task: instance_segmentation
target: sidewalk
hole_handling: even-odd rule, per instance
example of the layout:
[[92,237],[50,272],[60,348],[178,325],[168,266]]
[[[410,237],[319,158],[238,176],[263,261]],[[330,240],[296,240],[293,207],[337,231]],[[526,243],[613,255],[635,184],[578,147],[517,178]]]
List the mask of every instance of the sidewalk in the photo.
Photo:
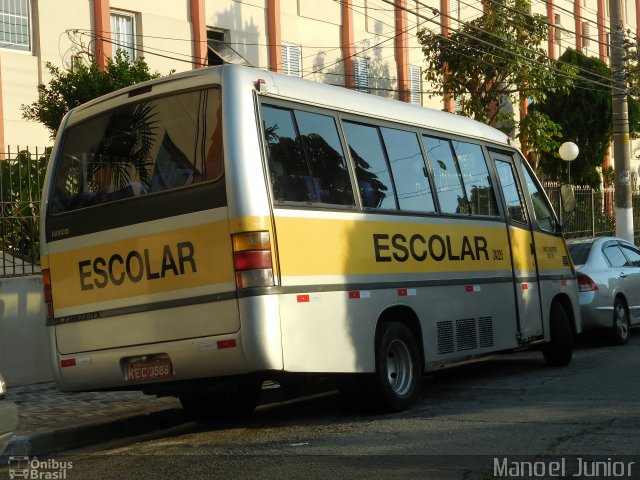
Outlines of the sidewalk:
[[15,387],[9,387],[7,395],[7,399],[18,404],[19,420],[18,427],[4,455],[46,455],[138,433],[148,432],[153,429],[177,425],[184,422],[179,400],[172,397],[159,398],[145,395],[140,392],[107,392],[61,393],[54,382]]

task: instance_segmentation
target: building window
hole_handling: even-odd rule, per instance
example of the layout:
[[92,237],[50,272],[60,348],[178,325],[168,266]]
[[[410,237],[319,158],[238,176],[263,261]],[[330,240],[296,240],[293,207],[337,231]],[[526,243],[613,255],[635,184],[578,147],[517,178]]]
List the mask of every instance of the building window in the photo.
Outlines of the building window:
[[588,47],[590,43],[590,26],[588,22],[582,22],[582,26],[583,46]]
[[460,17],[460,5],[458,0],[449,0],[450,15],[451,19],[458,21],[459,21]]
[[116,52],[120,50],[127,54],[130,61],[135,61],[137,56],[136,26],[135,15],[122,12],[111,12],[110,20],[111,22],[111,33],[113,46]]
[[282,44],[282,73],[287,75],[301,77],[301,47],[299,46]]
[[422,105],[422,95],[421,74],[421,70],[420,66],[414,65],[410,65],[409,69],[410,71],[410,103]]
[[1,24],[0,31],[2,47],[21,50],[30,50],[30,21],[29,0],[18,0],[6,1],[0,2],[0,8]]
[[361,57],[357,57],[355,60],[355,89],[362,92],[369,93],[369,87],[368,66],[369,62],[368,58]]
[[554,25],[555,25],[554,32],[554,38],[556,45],[560,45],[562,37],[561,22],[561,18],[560,14],[555,14],[555,18]]

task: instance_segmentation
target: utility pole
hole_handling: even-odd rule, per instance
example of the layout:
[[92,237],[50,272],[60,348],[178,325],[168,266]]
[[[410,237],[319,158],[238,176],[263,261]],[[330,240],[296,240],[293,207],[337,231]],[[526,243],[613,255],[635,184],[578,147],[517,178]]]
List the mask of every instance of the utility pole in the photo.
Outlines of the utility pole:
[[634,244],[634,235],[631,184],[630,145],[626,75],[625,69],[624,30],[621,14],[622,0],[609,0],[610,10],[610,23],[611,53],[610,57],[612,77],[613,131],[614,149],[614,168],[615,204],[616,235]]

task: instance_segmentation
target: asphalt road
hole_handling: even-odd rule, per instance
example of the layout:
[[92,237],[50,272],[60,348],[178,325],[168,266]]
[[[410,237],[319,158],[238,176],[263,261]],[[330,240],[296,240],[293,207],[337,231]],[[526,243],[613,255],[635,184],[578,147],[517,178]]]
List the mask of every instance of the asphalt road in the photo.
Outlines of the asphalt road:
[[580,342],[570,366],[557,369],[546,367],[541,354],[534,351],[507,355],[427,375],[419,403],[409,411],[391,415],[365,415],[344,410],[337,395],[330,394],[301,402],[260,410],[249,420],[233,424],[188,423],[172,429],[56,457],[57,461],[72,462],[72,468],[66,468],[66,479],[111,479],[244,478],[249,479],[410,478],[448,479],[530,478],[520,469],[528,466],[550,478],[558,478],[562,472],[568,478],[640,478],[640,331],[634,331],[630,343],[623,347],[608,346],[595,335]]

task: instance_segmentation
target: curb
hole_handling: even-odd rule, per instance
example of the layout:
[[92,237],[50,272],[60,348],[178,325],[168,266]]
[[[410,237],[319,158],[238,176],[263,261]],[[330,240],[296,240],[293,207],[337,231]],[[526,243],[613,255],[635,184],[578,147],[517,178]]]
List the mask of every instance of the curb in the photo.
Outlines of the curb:
[[122,439],[123,437],[139,435],[184,424],[185,418],[182,409],[169,409],[154,412],[108,420],[100,423],[90,423],[22,436],[13,436],[2,456],[44,456],[78,448],[85,447],[99,443]]

